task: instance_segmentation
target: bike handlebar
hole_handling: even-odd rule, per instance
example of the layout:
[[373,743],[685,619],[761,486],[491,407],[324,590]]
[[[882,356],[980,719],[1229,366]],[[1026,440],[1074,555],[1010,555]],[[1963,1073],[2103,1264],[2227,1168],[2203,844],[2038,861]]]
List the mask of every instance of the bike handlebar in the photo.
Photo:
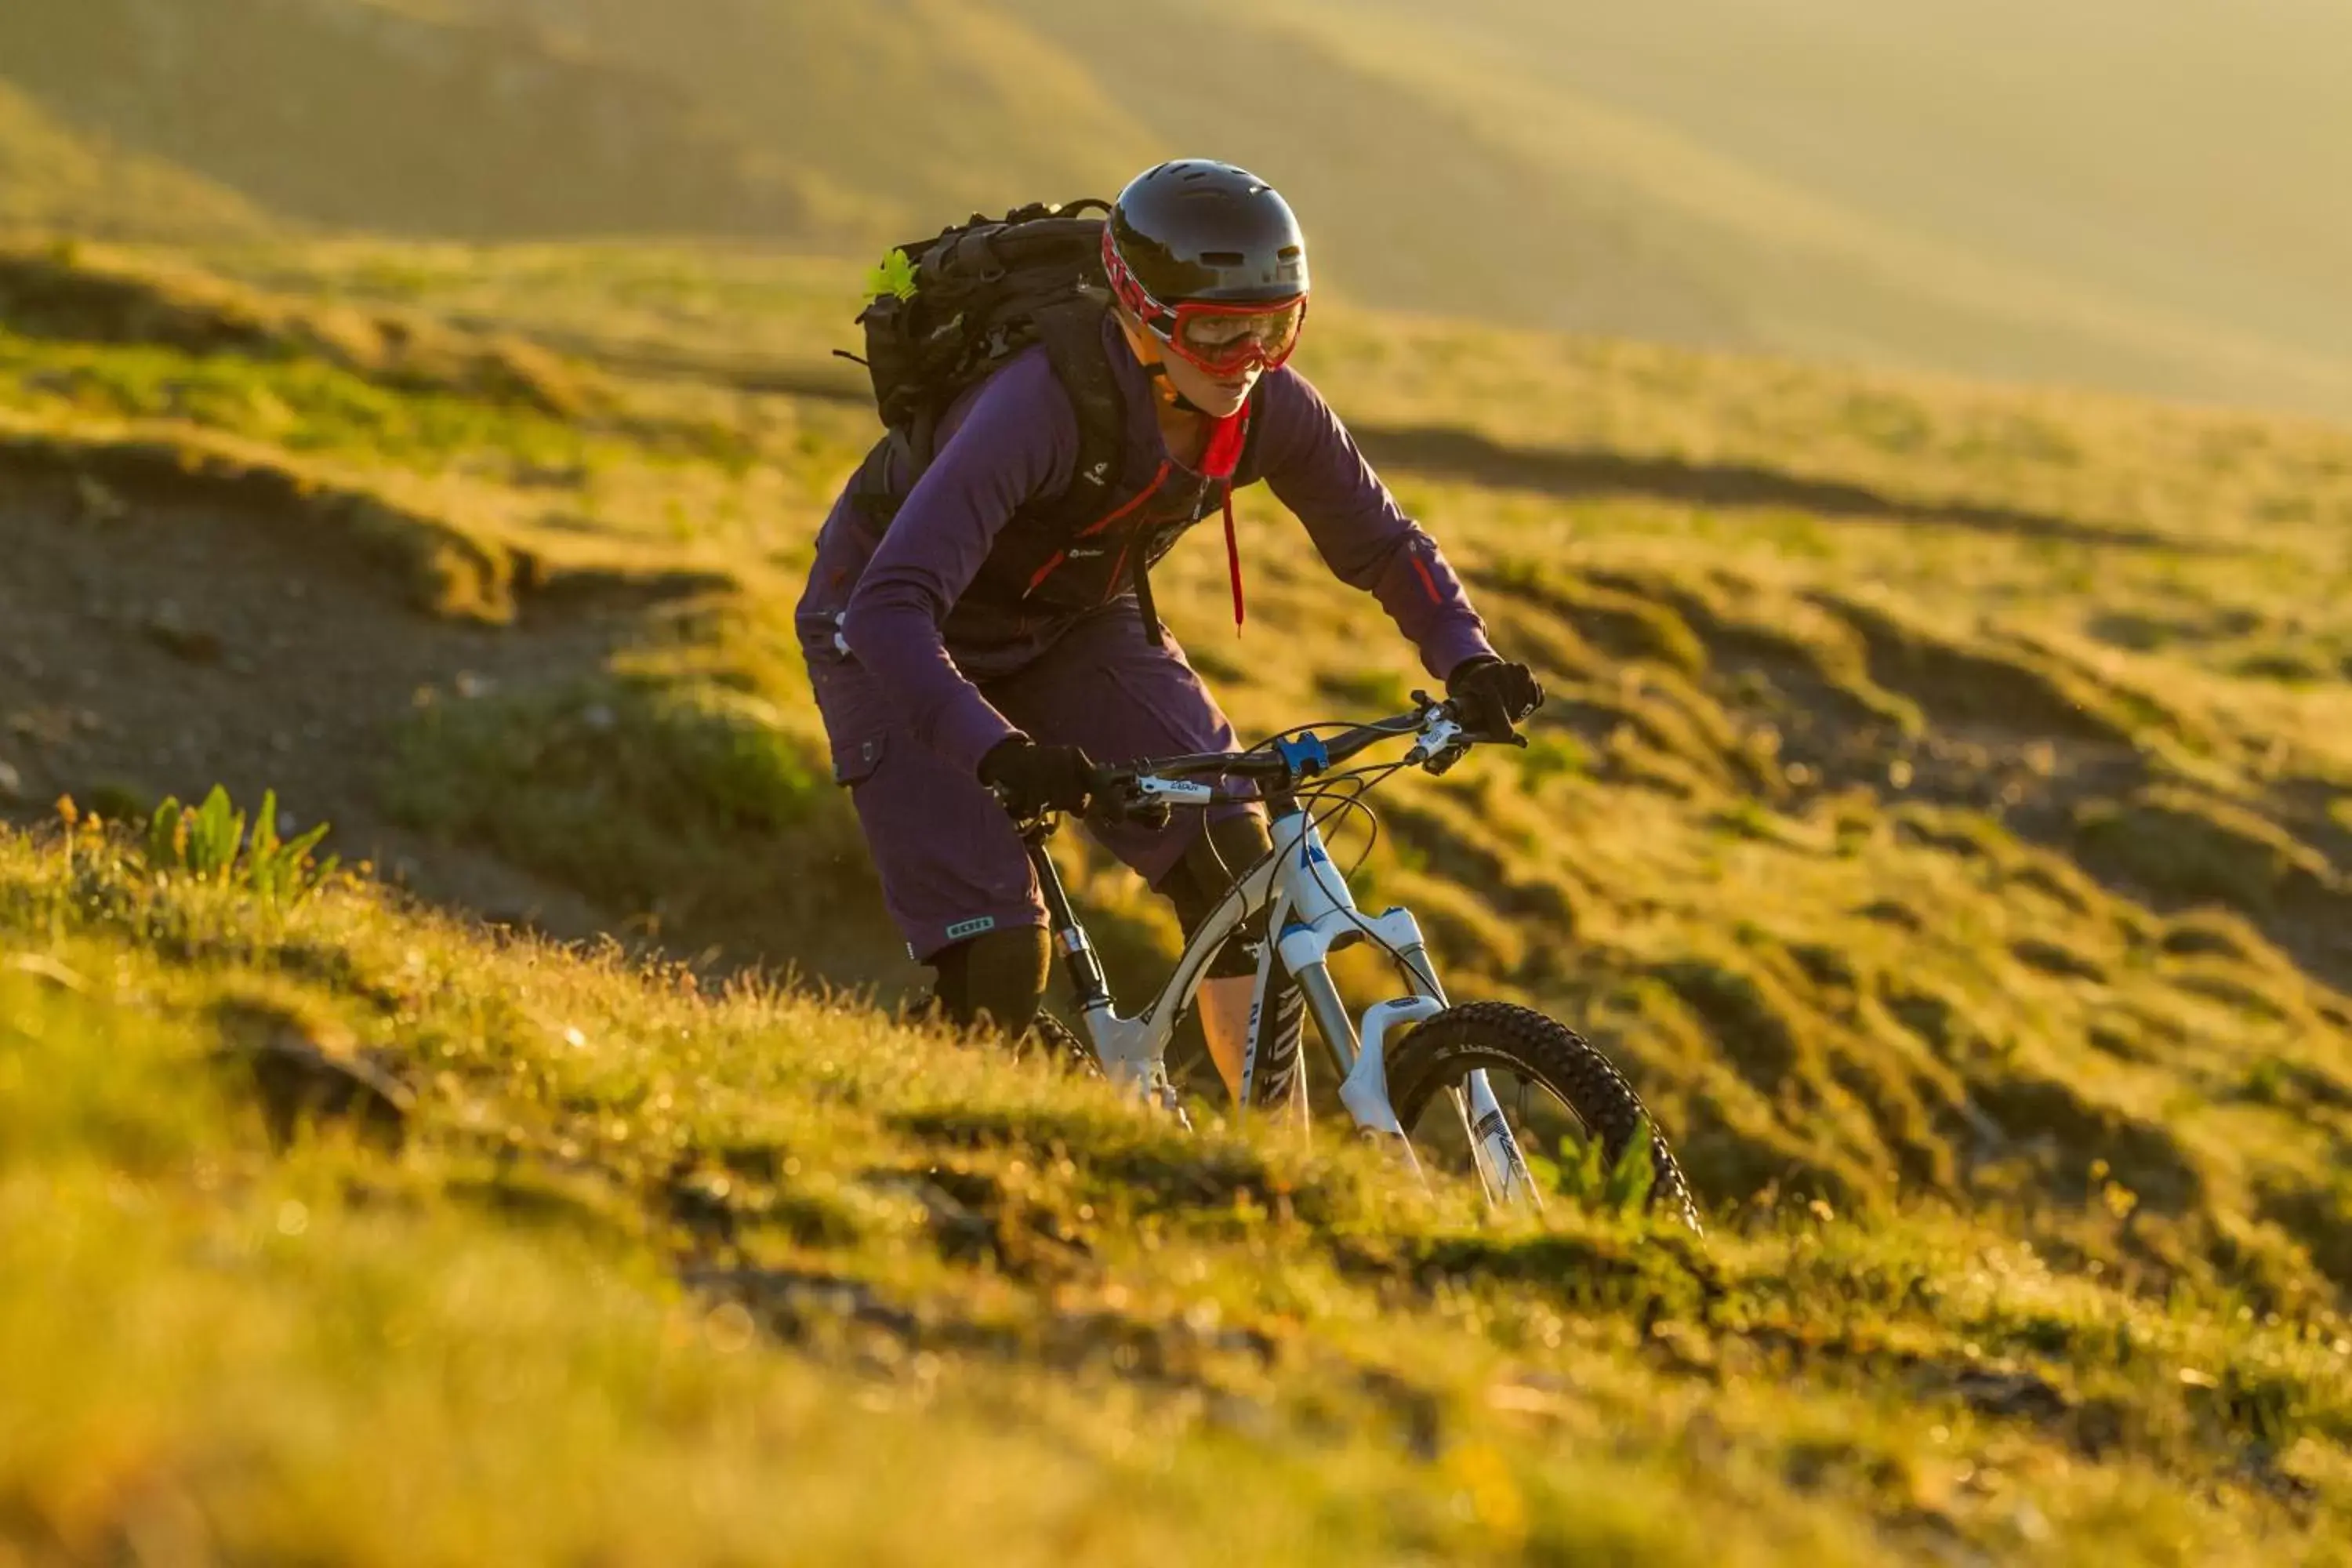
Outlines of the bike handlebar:
[[1309,731],[1292,731],[1245,752],[1223,753],[1201,753],[1150,760],[1097,770],[1095,796],[1114,810],[1228,804],[1256,799],[1256,795],[1204,784],[1180,789],[1150,789],[1150,783],[1177,784],[1203,775],[1274,784],[1286,790],[1335,769],[1384,740],[1418,736],[1417,753],[1407,761],[1441,773],[1472,745],[1485,743],[1527,744],[1518,735],[1501,742],[1463,731],[1454,705],[1416,691],[1414,710],[1355,726],[1328,738]]
[[[1164,823],[1174,805],[1200,807],[1258,801],[1259,794],[1192,782],[1202,776],[1274,784],[1283,793],[1332,771],[1383,741],[1413,736],[1417,743],[1404,763],[1441,774],[1475,745],[1496,743],[1526,746],[1526,738],[1516,733],[1501,737],[1471,733],[1461,726],[1454,704],[1416,690],[1414,710],[1352,727],[1328,738],[1310,726],[1288,731],[1248,751],[1171,756],[1096,769],[1090,780],[1091,814],[1113,818]],[[1050,830],[1051,812],[1027,825]]]
[[1101,770],[1107,783],[1145,776],[1181,778],[1207,774],[1258,780],[1298,782],[1347,761],[1381,740],[1415,732],[1421,726],[1420,714],[1408,714],[1354,727],[1339,737],[1309,743],[1276,742],[1239,752],[1202,753],[1149,760]]

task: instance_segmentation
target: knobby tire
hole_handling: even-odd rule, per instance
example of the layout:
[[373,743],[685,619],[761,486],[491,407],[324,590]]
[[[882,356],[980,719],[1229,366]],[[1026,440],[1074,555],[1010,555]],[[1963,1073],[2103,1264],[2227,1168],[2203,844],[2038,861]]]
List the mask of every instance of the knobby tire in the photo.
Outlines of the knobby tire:
[[1391,1105],[1403,1127],[1416,1128],[1437,1095],[1479,1068],[1500,1069],[1539,1085],[1561,1101],[1601,1143],[1605,1163],[1612,1169],[1643,1122],[1651,1127],[1650,1150],[1654,1178],[1648,1200],[1654,1211],[1673,1216],[1696,1234],[1703,1229],[1684,1173],[1635,1091],[1603,1054],[1570,1028],[1533,1010],[1506,1003],[1480,1002],[1448,1008],[1409,1032],[1398,1044],[1388,1063]]

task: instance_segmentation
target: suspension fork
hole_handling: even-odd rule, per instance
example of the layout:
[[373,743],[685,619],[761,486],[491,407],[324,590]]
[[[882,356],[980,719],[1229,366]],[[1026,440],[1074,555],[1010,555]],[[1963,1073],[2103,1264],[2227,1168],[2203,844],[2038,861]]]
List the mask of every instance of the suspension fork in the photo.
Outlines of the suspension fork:
[[1054,830],[1052,823],[1041,823],[1024,831],[1023,839],[1049,917],[1049,927],[1054,944],[1062,953],[1072,984],[1076,1005],[1082,1016],[1097,1007],[1108,1009],[1112,1001],[1105,971],[1070,902],[1064,883],[1045,845]]
[[[1063,956],[1081,1016],[1112,1010],[1107,974],[1070,901],[1064,882],[1045,847],[1055,825],[1042,821],[1024,829],[1022,837],[1049,916],[1050,935]],[[1523,1191],[1541,1208],[1541,1199],[1485,1073],[1480,1070],[1465,1085],[1448,1090],[1490,1200],[1504,1205]],[[1342,1084],[1347,1080],[1363,1047],[1327,964],[1319,961],[1300,967],[1295,973]],[[1400,954],[1426,995],[1442,1002],[1444,994],[1422,944],[1412,942]],[[1398,1141],[1408,1166],[1419,1173],[1419,1163],[1401,1134]],[[1286,796],[1268,803],[1277,809],[1289,803]],[[1268,931],[1268,955],[1275,952],[1274,931]]]

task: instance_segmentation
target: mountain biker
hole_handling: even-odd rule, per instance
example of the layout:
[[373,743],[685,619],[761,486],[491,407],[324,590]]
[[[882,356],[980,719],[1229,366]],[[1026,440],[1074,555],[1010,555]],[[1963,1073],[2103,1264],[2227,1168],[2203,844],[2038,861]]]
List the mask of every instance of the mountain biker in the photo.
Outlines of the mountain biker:
[[[1336,576],[1374,595],[1479,731],[1504,735],[1542,700],[1533,673],[1496,655],[1455,573],[1368,467],[1339,419],[1287,361],[1302,327],[1309,292],[1305,238],[1288,205],[1266,184],[1230,164],[1189,159],[1149,169],[1121,190],[1105,229],[1104,256],[1117,301],[1103,318],[1100,342],[1127,396],[1126,467],[1098,521],[1040,539],[1034,510],[1069,487],[1078,443],[1074,406],[1040,349],[1025,350],[957,401],[940,422],[937,454],[880,534],[846,490],[825,521],[796,618],[839,783],[849,788],[892,915],[914,957],[937,970],[937,1000],[951,1019],[1022,1032],[1038,1011],[1050,967],[1045,913],[1012,815],[1086,811],[1094,762],[1234,749],[1234,730],[1162,626],[1138,608],[1136,566],[1159,558],[1184,531],[1223,508],[1237,624],[1244,609],[1230,490],[1263,479],[1300,521]],[[1160,827],[1095,821],[1088,830],[1171,901],[1189,931],[1271,844],[1262,810],[1232,806]],[[1260,931],[1229,943],[1199,992],[1202,1026],[1222,1078],[1238,1093]],[[1260,1025],[1297,1037],[1296,989]]]

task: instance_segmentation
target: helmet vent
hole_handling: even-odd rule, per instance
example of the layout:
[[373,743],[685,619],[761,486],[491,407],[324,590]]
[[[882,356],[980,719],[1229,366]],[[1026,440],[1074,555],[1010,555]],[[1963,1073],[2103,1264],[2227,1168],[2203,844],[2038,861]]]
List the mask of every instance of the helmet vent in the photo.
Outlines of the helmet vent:
[[1301,247],[1294,245],[1283,247],[1277,253],[1277,258],[1281,260],[1294,260],[1303,254]]
[[1237,267],[1244,264],[1247,258],[1244,253],[1235,251],[1214,251],[1202,253],[1200,258],[1202,263],[1215,267]]

